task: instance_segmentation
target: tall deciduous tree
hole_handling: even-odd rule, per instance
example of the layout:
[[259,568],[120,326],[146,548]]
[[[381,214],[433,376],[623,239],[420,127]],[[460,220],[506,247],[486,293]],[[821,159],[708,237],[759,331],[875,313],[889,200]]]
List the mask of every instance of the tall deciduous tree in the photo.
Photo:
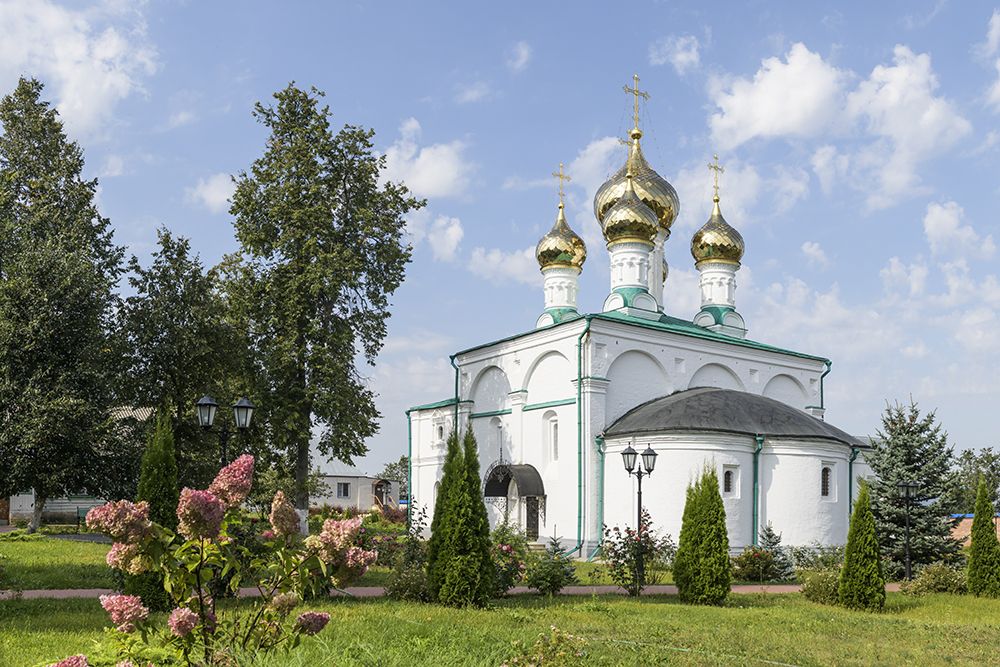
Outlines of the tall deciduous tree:
[[951,520],[949,516],[957,501],[959,488],[953,468],[954,455],[933,411],[923,416],[917,405],[911,401],[909,405],[888,405],[882,417],[882,426],[872,444],[874,449],[865,456],[876,477],[870,481],[871,502],[883,556],[887,558],[887,576],[900,577],[904,569],[906,504],[898,488],[899,482],[912,481],[917,483],[916,495],[912,498],[909,509],[911,532],[911,557],[913,565],[928,564],[953,558],[958,552],[960,546],[951,536]]
[[84,158],[80,147],[66,137],[56,111],[40,98],[44,87],[38,81],[21,79],[15,90],[0,101],[0,263],[0,462],[0,494],[33,488],[36,495],[31,528],[37,528],[47,499],[82,490],[100,493],[102,479],[109,477],[105,455],[116,449],[109,446],[112,374],[120,372],[108,334],[116,298],[113,291],[121,272],[123,251],[114,245],[109,221],[100,215],[94,201],[98,181],[83,179]]
[[975,512],[980,482],[985,483],[988,501],[996,508],[1000,489],[1000,451],[996,451],[990,446],[977,451],[969,450],[962,451],[957,458],[957,472],[960,489],[959,505],[955,508],[957,512],[971,514]]
[[262,416],[268,420],[273,447],[289,452],[294,463],[297,507],[306,508],[311,434],[315,426],[320,434],[319,451],[347,462],[366,451],[364,440],[376,432],[378,415],[373,395],[354,363],[358,351],[373,364],[386,334],[390,297],[402,282],[411,251],[404,239],[404,215],[423,205],[401,185],[380,181],[386,159],[373,151],[373,131],[346,124],[336,135],[331,131],[329,107],[319,107],[320,91],[304,91],[293,84],[275,94],[275,106],[255,105],[254,117],[271,132],[263,155],[238,176],[232,207],[242,263],[234,297],[245,317],[259,372]]
[[[181,485],[195,488],[206,485],[218,468],[219,458],[213,443],[198,428],[194,413],[194,404],[198,397],[207,392],[224,399],[230,394],[222,388],[248,354],[225,319],[225,303],[218,291],[214,273],[205,271],[198,256],[192,253],[188,239],[173,236],[166,228],[157,230],[158,245],[148,266],[144,267],[134,255],[129,263],[129,282],[135,293],[124,301],[119,320],[128,368],[121,376],[121,402],[126,405],[158,409],[168,406],[172,411]],[[219,420],[228,419],[227,410],[220,410]]]

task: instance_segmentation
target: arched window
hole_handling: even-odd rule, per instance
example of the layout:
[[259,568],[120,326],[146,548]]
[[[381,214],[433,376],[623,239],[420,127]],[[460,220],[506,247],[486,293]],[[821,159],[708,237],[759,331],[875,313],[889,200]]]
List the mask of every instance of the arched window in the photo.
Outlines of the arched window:
[[558,420],[554,418],[549,422],[551,451],[551,457],[552,461],[558,461],[559,456],[558,427]]
[[831,482],[832,472],[830,467],[823,467],[821,473],[821,493],[822,497],[831,497]]
[[550,410],[544,413],[542,417],[542,433],[543,455],[543,460],[547,462],[553,462],[558,461],[559,455],[559,428],[558,419],[556,413]]
[[444,439],[444,428],[443,424],[439,424],[437,427],[437,440],[440,441]]
[[732,492],[733,488],[733,470],[727,470],[724,472],[723,483],[723,492],[728,494]]

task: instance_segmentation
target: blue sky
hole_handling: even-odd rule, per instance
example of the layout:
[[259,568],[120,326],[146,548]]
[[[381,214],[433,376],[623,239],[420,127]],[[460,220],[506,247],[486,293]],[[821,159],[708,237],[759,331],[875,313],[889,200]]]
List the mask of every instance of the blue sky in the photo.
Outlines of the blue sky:
[[348,122],[375,128],[377,148],[389,157],[389,174],[428,199],[428,207],[409,222],[415,251],[406,282],[395,296],[389,338],[377,367],[368,370],[385,420],[362,467],[374,471],[406,450],[406,406],[448,396],[452,380],[448,353],[531,328],[543,301],[532,247],[555,219],[556,181],[548,176],[563,161],[574,180],[568,185],[568,221],[588,242],[589,256],[581,282],[581,310],[599,311],[607,289],[607,254],[591,211],[592,192],[625,158],[618,140],[630,125],[631,99],[621,90],[635,72],[651,96],[642,111],[646,158],[681,194],[681,212],[666,248],[672,272],[666,288],[669,314],[691,317],[699,304],[688,240],[709,214],[711,179],[705,165],[716,151],[727,170],[722,180],[723,211],[748,242],[736,300],[754,339],[833,358],[827,384],[828,420],[856,434],[873,433],[886,401],[913,399],[937,413],[957,449],[1000,444],[991,427],[1000,385],[1000,264],[997,260],[1000,138],[1000,14],[991,3],[946,1],[820,3],[589,3],[213,2],[69,2],[0,0],[0,91],[10,91],[21,73],[40,77],[101,184],[100,205],[129,251],[147,259],[160,224],[188,237],[209,265],[236,248],[228,209],[229,175],[247,167],[262,150],[265,134],[250,116],[251,106],[292,81],[326,91],[335,127]]

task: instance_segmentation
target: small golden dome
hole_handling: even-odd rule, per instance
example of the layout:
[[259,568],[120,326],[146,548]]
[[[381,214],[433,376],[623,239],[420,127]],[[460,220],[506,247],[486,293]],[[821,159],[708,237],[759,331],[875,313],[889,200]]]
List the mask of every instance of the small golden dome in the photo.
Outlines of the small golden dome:
[[739,265],[745,250],[745,243],[739,232],[728,224],[721,213],[718,196],[714,196],[714,209],[709,219],[694,235],[691,242],[691,253],[697,264],[704,261],[715,261],[732,263]]
[[556,221],[551,230],[541,238],[536,247],[536,258],[542,270],[552,267],[571,267],[581,270],[586,259],[586,248],[583,239],[572,230],[569,226],[564,213],[564,205],[560,203]]
[[673,186],[652,169],[644,157],[641,149],[640,140],[642,133],[638,128],[632,128],[630,135],[632,140],[626,164],[598,189],[594,201],[594,211],[598,221],[602,223],[607,212],[624,193],[626,184],[626,173],[631,163],[633,174],[633,187],[640,200],[656,213],[660,225],[669,235],[670,228],[678,214],[680,205],[677,193]]
[[658,232],[659,220],[653,210],[640,199],[635,190],[631,173],[627,173],[624,192],[604,215],[602,222],[604,237],[609,246],[615,243],[633,241],[652,244]]

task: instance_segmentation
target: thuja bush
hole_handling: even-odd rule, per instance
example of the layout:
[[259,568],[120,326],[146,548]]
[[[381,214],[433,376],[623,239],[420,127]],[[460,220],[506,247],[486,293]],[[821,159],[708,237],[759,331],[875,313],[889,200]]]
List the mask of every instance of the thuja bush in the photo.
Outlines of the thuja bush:
[[967,580],[969,592],[976,596],[993,597],[1000,597],[1000,545],[997,538],[994,520],[995,509],[989,498],[985,480],[980,480],[973,522],[967,569]]
[[[646,586],[660,583],[665,573],[669,571],[677,551],[676,547],[670,535],[661,536],[651,528],[651,520],[648,510],[643,508],[639,531],[627,527],[623,530],[616,526],[611,528],[605,527],[600,552],[613,582],[622,588],[631,596],[638,596]],[[641,577],[639,565],[641,561],[643,565]]]
[[695,483],[688,487],[677,554],[674,567],[674,580],[678,587],[680,600],[687,603],[706,604],[723,604],[730,591],[732,571],[728,550],[728,537],[724,507],[719,490],[717,474],[714,469],[706,469]]
[[842,605],[849,608],[871,611],[880,611],[885,605],[885,582],[874,518],[869,499],[869,490],[867,485],[862,485],[851,518],[843,566],[840,573],[839,590],[839,600]]
[[[160,574],[173,607],[165,627],[150,617],[149,609],[138,595],[106,595],[100,600],[116,629],[110,632],[111,653],[119,664],[143,664],[155,655],[158,664],[211,665],[251,664],[275,653],[294,649],[304,636],[317,634],[329,621],[329,614],[297,610],[305,597],[331,584],[340,588],[362,574],[378,555],[356,545],[361,519],[325,521],[320,532],[303,539],[299,536],[299,517],[282,492],[275,495],[269,516],[270,532],[263,538],[267,548],[260,553],[249,553],[247,547],[230,536],[246,522],[240,510],[252,484],[254,459],[244,455],[222,470],[207,490],[183,489],[176,510],[177,532],[150,520],[147,502],[114,501],[88,512],[87,527],[110,536],[114,543],[106,559],[111,567],[133,574],[152,572]],[[243,583],[256,586],[259,595],[252,605],[218,607],[210,588],[213,582],[228,574],[227,589],[236,592]]]

